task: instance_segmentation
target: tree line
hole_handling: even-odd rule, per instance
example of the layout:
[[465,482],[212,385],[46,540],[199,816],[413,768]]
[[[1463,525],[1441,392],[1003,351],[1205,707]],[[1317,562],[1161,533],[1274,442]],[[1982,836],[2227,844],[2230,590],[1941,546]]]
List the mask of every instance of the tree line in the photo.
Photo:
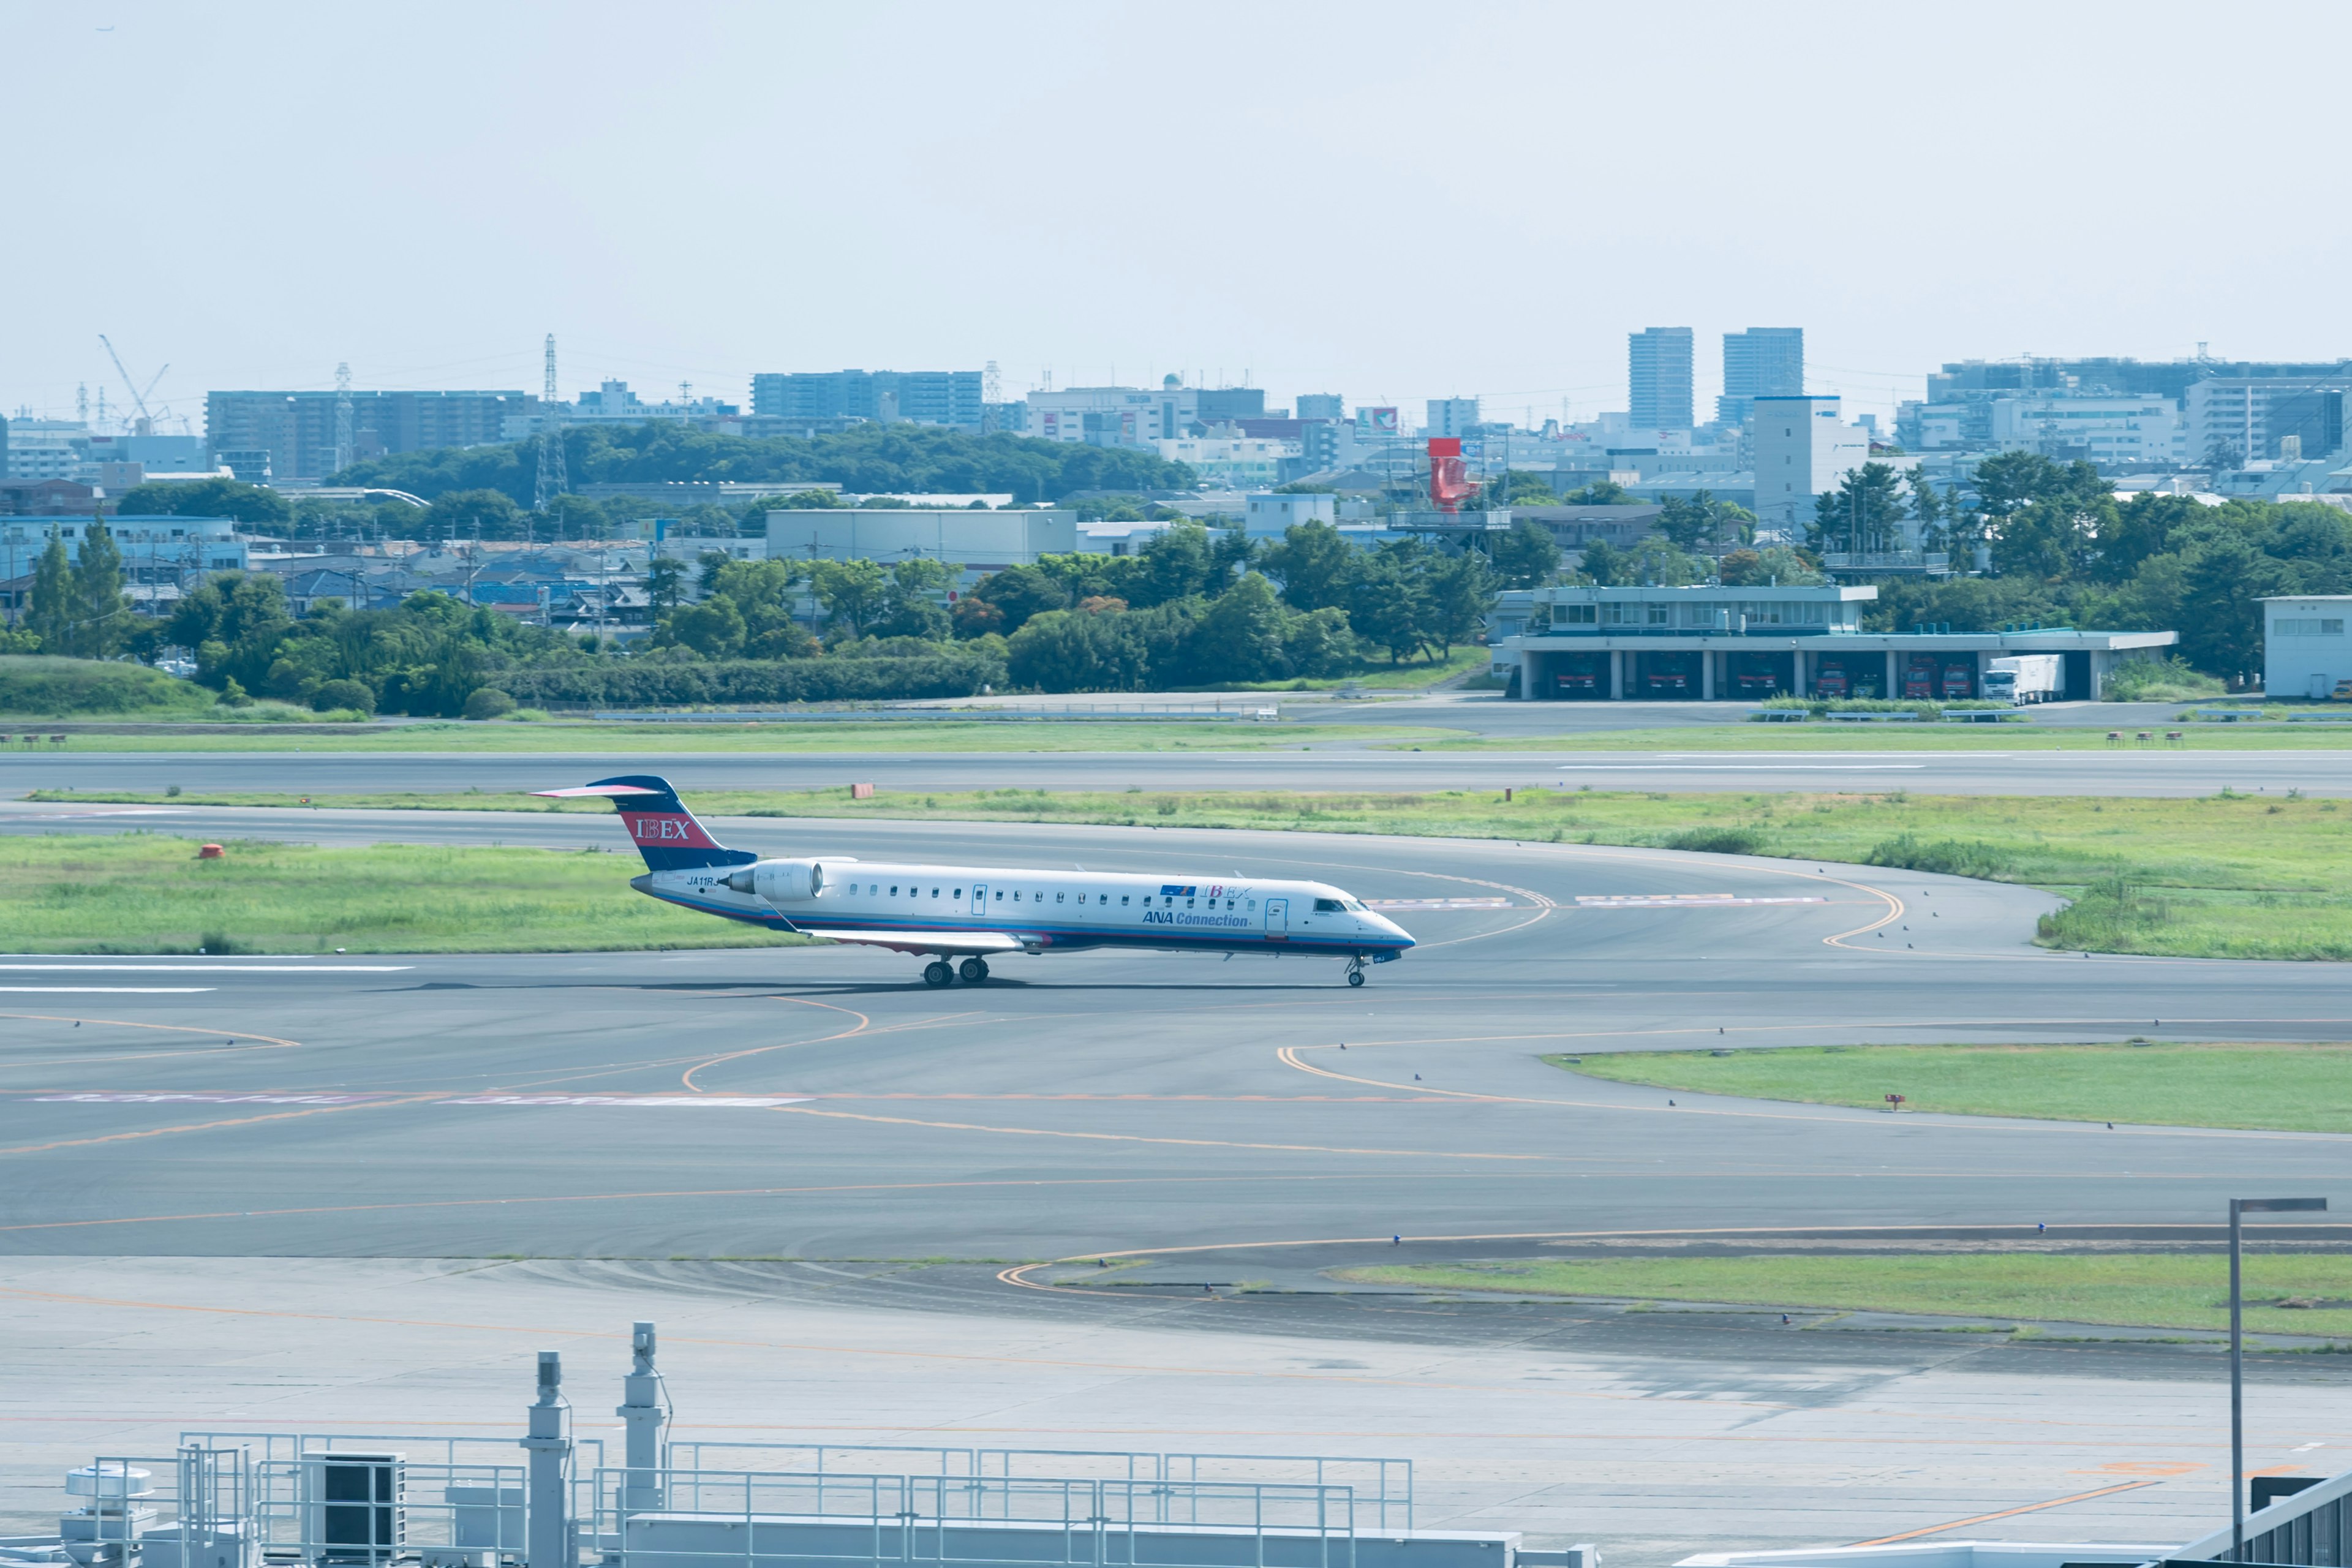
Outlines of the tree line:
[[[1148,490],[1192,489],[1196,477],[1190,468],[1148,453],[999,433],[979,436],[943,427],[906,424],[857,426],[845,432],[811,437],[750,437],[696,430],[677,422],[652,421],[638,425],[567,426],[557,432],[572,483],[714,481],[772,485],[782,490],[814,482],[833,482],[852,492],[1010,493],[1019,504],[1038,504],[1081,489]],[[526,509],[533,499],[541,436],[515,443],[394,454],[362,461],[334,475],[329,483],[400,489],[429,501],[452,491],[493,490]]]
[[2009,626],[2073,626],[2118,630],[2177,630],[2179,657],[2196,669],[2242,687],[2260,682],[2263,662],[2263,597],[2284,595],[2352,593],[2352,515],[2326,503],[2232,500],[2213,506],[2189,496],[2144,492],[2120,501],[2094,465],[2015,451],[1986,458],[1974,472],[1972,500],[1940,493],[1880,462],[1853,471],[1820,502],[1811,538],[1826,548],[1843,548],[1858,536],[1864,550],[1889,548],[1904,521],[1914,521],[1927,548],[1948,550],[1963,571],[1981,553],[1989,572],[1944,581],[1885,580],[1864,622],[1871,630],[1906,630],[1917,624],[1950,624],[1956,630],[1988,631]]

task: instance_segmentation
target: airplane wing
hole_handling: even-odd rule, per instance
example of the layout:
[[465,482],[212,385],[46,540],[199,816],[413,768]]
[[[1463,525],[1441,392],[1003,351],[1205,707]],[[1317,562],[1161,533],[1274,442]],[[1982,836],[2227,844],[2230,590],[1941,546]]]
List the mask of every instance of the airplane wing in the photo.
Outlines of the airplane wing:
[[1020,939],[1002,932],[961,931],[880,931],[830,929],[796,923],[793,929],[804,934],[843,942],[879,946],[908,954],[981,955],[1024,952],[1025,945]]

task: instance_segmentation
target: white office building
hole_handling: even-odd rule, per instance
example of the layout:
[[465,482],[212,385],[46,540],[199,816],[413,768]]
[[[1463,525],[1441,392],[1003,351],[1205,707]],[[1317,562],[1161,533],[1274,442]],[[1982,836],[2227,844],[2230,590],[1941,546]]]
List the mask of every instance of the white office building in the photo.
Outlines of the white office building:
[[767,559],[796,561],[866,559],[886,564],[917,556],[963,566],[966,584],[986,573],[1018,564],[1034,564],[1041,555],[1077,552],[1079,540],[1076,512],[1061,509],[964,510],[832,508],[771,510],[766,515]]
[[2326,699],[2332,696],[2338,682],[2352,681],[2352,636],[2347,636],[2347,621],[2352,621],[2352,595],[2302,595],[2262,599],[2264,610],[2265,693],[2272,697]]
[[1163,459],[1191,465],[1201,479],[1241,489],[1267,489],[1281,481],[1280,467],[1285,458],[1301,455],[1301,442],[1272,438],[1202,437],[1159,440],[1151,444]]
[[1251,493],[1246,499],[1244,521],[1246,533],[1251,538],[1280,539],[1288,527],[1315,521],[1336,526],[1338,496],[1329,493],[1289,494]]
[[1752,441],[1755,506],[1759,534],[1800,541],[1814,515],[1816,497],[1836,487],[1842,476],[1869,461],[1868,433],[1843,422],[1840,397],[1832,396],[1758,396],[1753,405]]
[[[2036,396],[1993,400],[1990,409],[1990,437],[1995,449],[2040,452],[2061,459],[2084,458],[2101,465],[2168,466],[2183,460],[2183,423],[2173,401],[2164,397]],[[1937,445],[1958,444],[1938,438]]]
[[1171,376],[1159,390],[1119,386],[1073,387],[1056,391],[1034,391],[1027,395],[1027,435],[1039,438],[1108,446],[1136,447],[1180,437],[1199,417],[1199,390],[1182,385]]
[[2307,459],[2326,457],[2345,445],[2344,400],[2352,380],[2323,383],[2304,379],[2212,376],[2189,384],[2185,400],[2184,461],[2201,464],[2218,448],[2233,456],[2237,465],[2295,456]]

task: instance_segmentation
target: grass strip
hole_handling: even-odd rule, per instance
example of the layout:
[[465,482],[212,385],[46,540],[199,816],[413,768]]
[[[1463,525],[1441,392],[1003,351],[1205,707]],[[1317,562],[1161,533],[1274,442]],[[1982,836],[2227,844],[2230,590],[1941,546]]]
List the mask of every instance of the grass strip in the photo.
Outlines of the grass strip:
[[198,859],[195,841],[134,832],[123,835],[0,838],[0,951],[59,953],[539,952],[793,945],[804,942],[677,908],[634,893],[626,883],[641,868],[635,855],[494,847],[325,847],[263,842],[232,841],[221,859]]
[[1555,1066],[1598,1079],[1744,1098],[1885,1109],[1889,1092],[1904,1095],[1903,1110],[2102,1122],[2352,1132],[2352,1045],[2135,1043],[2128,1045],[2008,1046],[1872,1046],[1685,1052],[1626,1052],[1544,1058]]
[[1223,751],[1303,747],[1313,742],[1350,740],[1425,745],[1459,737],[1460,731],[1370,724],[1306,724],[1291,721],[1052,720],[1004,721],[768,722],[433,721],[389,725],[355,733],[222,727],[201,733],[71,733],[61,745],[43,738],[35,748],[15,742],[10,751],[49,753],[302,752],[582,754],[671,753],[1117,752],[1185,749]]
[[[2210,1254],[2063,1254],[2017,1252],[1886,1256],[1791,1256],[1472,1261],[1441,1265],[1377,1266],[1337,1271],[1343,1279],[1458,1290],[1728,1303],[1775,1308],[1830,1309],[2210,1331],[2227,1329],[2227,1262]],[[2255,1331],[2316,1335],[2352,1334],[2352,1258],[2308,1253],[2248,1254],[2244,1265],[2245,1321]]]
[[[848,790],[695,792],[689,803],[706,816],[915,818],[1372,833],[1648,847],[1887,866],[2032,885],[2077,900],[2044,923],[2041,940],[2056,948],[2172,956],[2352,960],[2352,901],[2340,897],[2336,872],[2352,848],[2352,811],[2337,801],[2226,793],[2200,798],[1934,796],[1906,793],[1691,795],[1545,787],[1420,793],[1177,792],[1147,790],[1140,783],[1124,792],[979,791],[918,794],[877,790],[872,799],[852,800]],[[312,796],[308,804],[352,807],[608,812],[604,801],[545,802],[520,794],[378,794]],[[41,791],[31,798],[58,801],[288,806],[305,802],[287,794]]]
[[[1580,752],[1864,753],[1931,752],[2157,752],[2169,751],[2229,752],[2333,750],[2352,747],[2352,722],[2331,725],[2196,725],[2176,721],[2144,721],[2120,728],[2121,741],[2109,742],[2109,730],[2011,721],[1995,723],[1852,722],[1811,721],[1795,722],[1697,725],[1670,729],[1583,729],[1545,735],[1473,735],[1462,733],[1426,749],[1451,752]],[[2178,744],[2165,739],[2173,730],[2182,733]]]

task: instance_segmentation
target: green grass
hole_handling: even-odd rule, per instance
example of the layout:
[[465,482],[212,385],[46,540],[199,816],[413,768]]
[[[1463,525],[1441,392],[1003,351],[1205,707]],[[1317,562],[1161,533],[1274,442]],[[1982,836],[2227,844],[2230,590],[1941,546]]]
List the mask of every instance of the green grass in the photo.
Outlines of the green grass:
[[[1270,692],[1321,690],[1360,686],[1370,691],[1422,691],[1457,676],[1480,673],[1490,668],[1491,650],[1484,645],[1456,647],[1444,658],[1425,662],[1414,661],[1394,666],[1374,665],[1342,677],[1300,678],[1281,681],[1230,684],[1199,689],[1204,691]],[[1082,693],[1072,700],[1087,700]]]
[[[2337,893],[2333,872],[2352,847],[2352,813],[2336,801],[2225,795],[2194,799],[1800,795],[1688,795],[1536,788],[1517,791],[1509,804],[1497,792],[1371,793],[992,791],[911,795],[883,791],[862,802],[838,788],[802,792],[699,792],[690,803],[707,816],[967,819],[1398,834],[1654,847],[1899,867],[2040,886],[2078,900],[2043,924],[2041,940],[2060,949],[2203,957],[2352,960],[2352,903]],[[316,805],[373,808],[607,812],[603,801],[548,802],[518,794],[408,795],[383,793],[315,796]],[[267,793],[160,794],[37,791],[34,800],[293,807],[301,797]]]
[[387,847],[335,848],[240,841],[227,844],[225,858],[200,861],[193,840],[135,834],[0,838],[0,951],[25,952],[520,952],[787,945],[802,942],[676,908],[635,893],[626,883],[642,867],[635,856],[499,847]]
[[[2168,721],[2124,727],[2120,744],[2108,742],[2106,729],[2077,729],[2014,721],[1993,723],[1846,722],[1809,721],[1795,722],[1705,725],[1657,730],[1588,730],[1542,736],[1464,736],[1427,747],[1433,751],[1501,751],[1543,752],[1601,751],[1770,752],[1990,752],[2104,751],[2145,752],[2186,749],[2209,752],[2337,749],[2352,746],[2352,726],[2216,724],[2200,725]],[[2173,729],[2184,733],[2179,749],[2169,746],[2163,737]],[[2155,737],[2144,746],[2134,739],[2145,728]]]
[[[2221,1256],[2184,1254],[2060,1254],[2021,1252],[1847,1257],[1759,1257],[1505,1261],[1375,1267],[1338,1271],[1342,1279],[1442,1289],[1730,1303],[2216,1331],[2227,1328],[2227,1264]],[[2338,1255],[2256,1253],[2244,1261],[2245,1322],[2255,1331],[2315,1335],[2352,1334],[2352,1258]],[[2314,1308],[2281,1307],[2289,1299],[2323,1303]]]
[[215,707],[215,693],[140,664],[40,656],[0,656],[0,713],[66,717],[206,717]]
[[1356,739],[1406,744],[1446,741],[1460,731],[1367,724],[1305,725],[1293,722],[995,721],[791,723],[652,722],[604,723],[555,720],[523,722],[431,721],[383,726],[354,733],[266,732],[226,728],[217,732],[155,734],[73,734],[62,749],[44,742],[43,749],[94,752],[330,752],[601,754],[640,752],[1146,752],[1180,749],[1220,751],[1298,747],[1311,742]]
[[1904,1110],[2105,1122],[2352,1132],[2352,1045],[2168,1044],[2139,1045],[1859,1047],[1685,1052],[1628,1052],[1544,1059],[1586,1077],[1746,1098],[1885,1109],[1886,1093],[1904,1094]]
[[[2192,799],[1778,794],[1683,795],[1522,788],[1506,804],[1497,790],[1415,794],[1141,791],[1117,793],[1006,790],[917,795],[878,790],[871,800],[853,801],[845,790],[695,793],[690,804],[704,815],[991,820],[1395,834],[1666,847],[1903,867],[2037,886],[2079,900],[2046,924],[2041,939],[2054,948],[2180,956],[2352,960],[2352,902],[2339,894],[2336,871],[2352,849],[2352,808],[2333,800],[2225,795]],[[377,808],[608,811],[603,801],[546,802],[521,794],[318,795],[316,805]],[[289,806],[298,797],[267,794],[153,794],[45,791],[33,799]]]

